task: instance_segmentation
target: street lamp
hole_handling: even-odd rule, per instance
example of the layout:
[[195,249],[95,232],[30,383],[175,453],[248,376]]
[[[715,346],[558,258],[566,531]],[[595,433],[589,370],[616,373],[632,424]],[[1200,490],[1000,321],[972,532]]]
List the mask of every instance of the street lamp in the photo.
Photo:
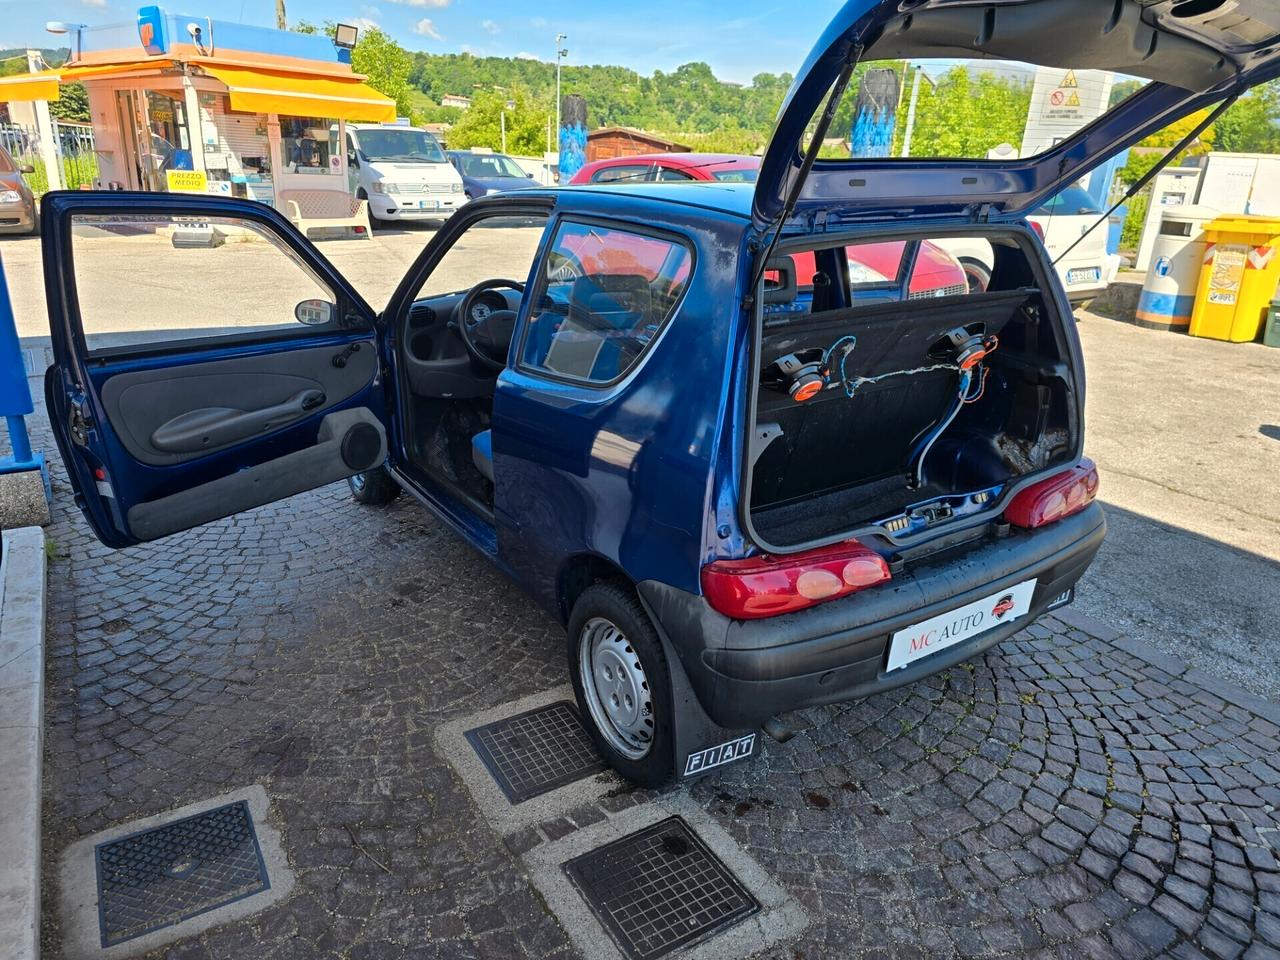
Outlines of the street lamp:
[[561,70],[562,64],[569,51],[563,47],[563,41],[567,39],[567,34],[557,34],[556,41],[557,50],[556,55],[556,122],[555,126],[557,139],[560,137],[561,118]]
[[73,59],[78,61],[82,53],[81,46],[81,31],[86,28],[87,24],[71,23],[59,21],[48,21],[45,28],[48,33],[59,35],[75,32],[76,41],[74,55],[69,53],[67,62],[72,63]]

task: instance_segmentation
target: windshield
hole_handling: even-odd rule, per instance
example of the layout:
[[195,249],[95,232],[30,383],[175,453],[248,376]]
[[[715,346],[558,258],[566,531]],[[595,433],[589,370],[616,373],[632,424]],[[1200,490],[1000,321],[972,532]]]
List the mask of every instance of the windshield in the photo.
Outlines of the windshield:
[[383,128],[379,129],[359,129],[356,133],[361,151],[369,161],[390,160],[405,162],[441,163],[447,162],[443,150],[436,139],[424,131],[408,128]]
[[1035,157],[1069,138],[1141,89],[1145,82],[1107,71],[1063,69],[999,60],[927,59],[874,61],[858,65],[826,138],[819,159],[907,157],[976,160],[1004,160]]
[[465,176],[477,178],[526,178],[526,173],[513,160],[504,155],[472,154],[463,153],[456,155],[461,171]]
[[1103,213],[1089,193],[1079,186],[1071,186],[1035,210],[1033,216],[1076,216],[1080,215],[1096,217]]

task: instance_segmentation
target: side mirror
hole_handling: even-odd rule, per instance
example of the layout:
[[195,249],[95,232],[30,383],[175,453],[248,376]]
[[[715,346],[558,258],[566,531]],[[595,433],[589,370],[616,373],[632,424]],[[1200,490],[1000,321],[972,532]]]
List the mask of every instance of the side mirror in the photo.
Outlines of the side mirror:
[[36,171],[32,164],[24,164],[19,167],[19,172],[23,174],[32,174]]
[[354,154],[349,153],[347,157],[347,162],[349,167],[358,168],[359,164],[358,157]]
[[318,299],[310,299],[299,302],[295,308],[295,317],[300,323],[310,326],[322,326],[327,325],[332,321],[334,312],[334,305],[326,300]]

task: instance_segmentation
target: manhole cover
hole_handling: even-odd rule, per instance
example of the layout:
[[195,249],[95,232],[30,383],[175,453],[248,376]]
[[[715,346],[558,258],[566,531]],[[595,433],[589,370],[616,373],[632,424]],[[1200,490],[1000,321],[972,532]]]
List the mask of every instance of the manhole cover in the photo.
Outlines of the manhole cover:
[[102,844],[95,847],[101,940],[104,948],[144,935],[263,891],[270,886],[248,805],[243,800]]
[[560,701],[543,707],[467,731],[465,736],[511,803],[517,804],[606,769],[582,723],[573,704],[567,701]]
[[672,817],[564,863],[564,870],[622,951],[633,960],[651,960],[719,932],[760,911],[760,904],[679,817]]

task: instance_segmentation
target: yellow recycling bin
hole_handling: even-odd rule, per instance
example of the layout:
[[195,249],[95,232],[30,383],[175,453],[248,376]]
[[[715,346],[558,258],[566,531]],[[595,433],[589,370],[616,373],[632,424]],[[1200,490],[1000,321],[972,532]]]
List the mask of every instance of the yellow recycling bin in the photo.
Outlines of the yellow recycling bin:
[[1244,215],[1219,217],[1206,227],[1205,268],[1201,275],[1189,333],[1193,336],[1236,342],[1256,341],[1266,319],[1267,312],[1280,284],[1280,218]]

